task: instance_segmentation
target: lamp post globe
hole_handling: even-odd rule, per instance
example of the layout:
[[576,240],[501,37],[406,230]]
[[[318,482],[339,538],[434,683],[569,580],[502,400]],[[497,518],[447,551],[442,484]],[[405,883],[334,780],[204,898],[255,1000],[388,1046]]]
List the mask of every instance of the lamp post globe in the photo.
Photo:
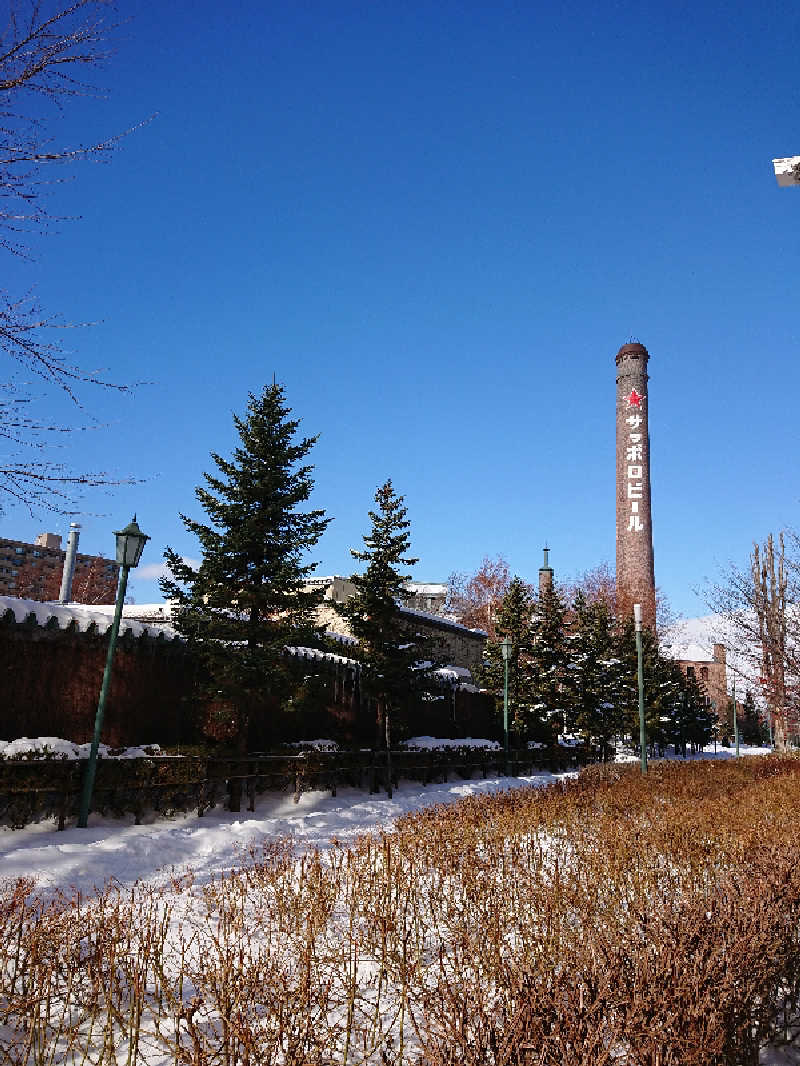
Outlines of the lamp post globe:
[[138,525],[135,513],[132,520],[124,529],[114,532],[116,540],[116,562],[123,568],[133,568],[138,567],[146,542],[151,538],[142,532]]

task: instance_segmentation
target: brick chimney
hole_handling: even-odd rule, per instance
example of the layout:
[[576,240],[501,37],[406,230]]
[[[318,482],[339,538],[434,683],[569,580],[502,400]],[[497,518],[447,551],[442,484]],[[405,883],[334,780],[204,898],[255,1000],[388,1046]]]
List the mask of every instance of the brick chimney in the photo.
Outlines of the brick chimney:
[[616,562],[617,606],[620,620],[631,618],[634,603],[641,603],[643,624],[654,630],[656,618],[654,566],[651,514],[650,449],[648,422],[648,350],[637,342],[623,345],[616,356]]
[[552,590],[553,584],[553,570],[549,565],[549,549],[546,545],[543,550],[543,556],[544,558],[543,565],[539,570],[539,595],[540,599],[544,597],[546,593]]

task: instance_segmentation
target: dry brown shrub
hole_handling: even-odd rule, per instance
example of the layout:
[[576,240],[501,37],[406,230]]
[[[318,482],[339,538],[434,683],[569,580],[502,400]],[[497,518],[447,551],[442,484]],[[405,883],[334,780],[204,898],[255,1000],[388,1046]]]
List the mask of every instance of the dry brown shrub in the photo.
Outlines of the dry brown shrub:
[[525,1063],[633,1066],[718,1066],[757,1063],[759,1047],[797,1017],[800,988],[800,825],[800,761],[773,757],[734,763],[652,764],[646,779],[635,769],[606,766],[539,790],[521,788],[406,815],[393,830],[362,837],[352,845],[296,854],[290,840],[268,842],[243,854],[240,868],[203,885],[186,876],[125,891],[113,885],[88,898],[37,893],[30,881],[6,885],[0,894],[0,1058],[11,1065],[166,1062],[199,1066],[336,1064],[520,1066]]

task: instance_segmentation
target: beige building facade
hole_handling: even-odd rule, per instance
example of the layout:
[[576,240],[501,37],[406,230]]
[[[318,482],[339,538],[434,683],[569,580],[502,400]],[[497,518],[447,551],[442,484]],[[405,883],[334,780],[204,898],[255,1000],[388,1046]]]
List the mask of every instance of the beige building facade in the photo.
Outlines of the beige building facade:
[[[482,630],[472,629],[429,610],[417,609],[416,604],[432,602],[434,606],[444,606],[447,588],[444,584],[422,583],[410,583],[409,590],[412,594],[406,604],[401,609],[409,628],[423,631],[436,647],[440,655],[449,665],[472,669],[481,663],[488,635]],[[351,579],[339,576],[313,578],[306,583],[306,589],[324,589],[324,598],[319,610],[318,617],[321,625],[331,632],[347,637],[352,637],[345,621],[335,608],[336,604],[346,602],[357,590]]]

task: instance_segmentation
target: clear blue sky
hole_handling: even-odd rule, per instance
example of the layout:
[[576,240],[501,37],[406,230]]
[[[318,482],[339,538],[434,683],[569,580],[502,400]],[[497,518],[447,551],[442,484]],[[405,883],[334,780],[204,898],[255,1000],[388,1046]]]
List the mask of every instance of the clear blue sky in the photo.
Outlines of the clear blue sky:
[[[37,263],[12,265],[12,286],[36,285],[44,306],[95,326],[68,335],[85,367],[109,367],[116,379],[147,381],[131,399],[84,393],[88,409],[112,427],[72,438],[62,454],[76,464],[138,475],[144,483],[87,498],[80,549],[113,555],[113,531],[135,512],[151,539],[142,564],[158,564],[165,544],[196,558],[177,511],[203,517],[193,495],[212,450],[227,455],[235,444],[231,418],[275,373],[306,433],[317,434],[315,502],[335,518],[318,547],[319,573],[353,572],[348,547],[360,545],[375,488],[390,475],[408,504],[418,580],[441,580],[501,552],[522,577],[534,578],[546,540],[559,578],[614,560],[614,357],[619,345],[635,337],[650,350],[650,416],[656,579],[676,610],[690,616],[706,609],[692,591],[730,559],[745,563],[752,539],[785,525],[798,526],[798,450],[800,189],[778,189],[770,159],[800,153],[800,10],[790,3],[360,3],[208,2],[159,4],[121,1],[117,52],[101,79],[111,91],[107,100],[76,100],[53,126],[55,140],[68,144],[109,136],[155,114],[106,165],[85,165],[53,193],[52,209],[81,217],[41,244]],[[11,508],[0,519],[3,535],[27,540],[43,529],[66,533],[69,520]],[[162,598],[146,569],[131,582],[138,602]]]

